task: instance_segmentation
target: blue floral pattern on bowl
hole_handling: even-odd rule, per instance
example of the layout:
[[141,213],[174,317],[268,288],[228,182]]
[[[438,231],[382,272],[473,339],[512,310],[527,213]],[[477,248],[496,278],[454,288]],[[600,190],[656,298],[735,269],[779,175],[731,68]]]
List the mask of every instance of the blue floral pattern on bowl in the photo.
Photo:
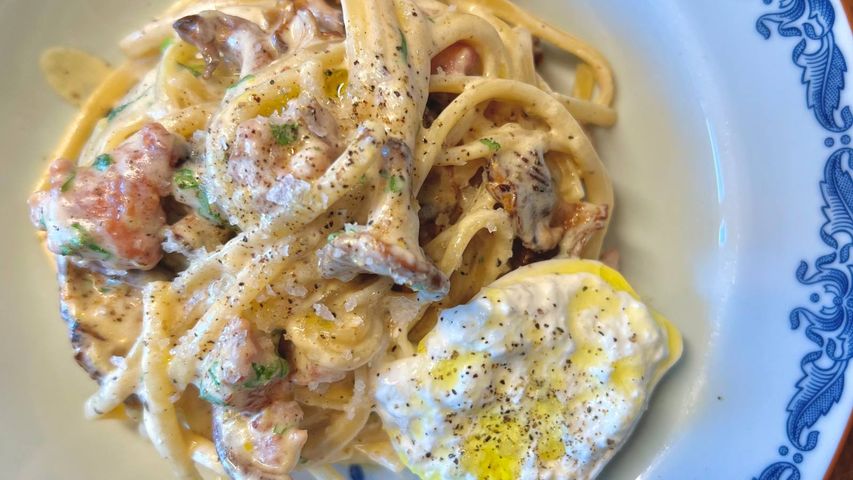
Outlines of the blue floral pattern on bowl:
[[[827,135],[823,140],[825,147],[835,149],[826,161],[820,188],[824,203],[821,211],[826,220],[818,234],[829,250],[811,263],[803,260],[796,270],[796,278],[800,283],[822,292],[809,295],[810,305],[794,308],[789,317],[791,329],[802,331],[815,348],[800,360],[802,375],[787,406],[786,436],[790,445],[779,446],[778,452],[780,459],[767,466],[755,480],[799,480],[801,476],[798,466],[807,454],[817,446],[820,436],[817,424],[840,400],[844,389],[845,373],[853,355],[853,263],[850,258],[853,245],[853,150],[849,146],[851,139],[847,133],[853,125],[853,117],[850,107],[842,104],[847,64],[834,35],[835,10],[830,0],[780,0],[772,13],[763,14],[756,23],[756,29],[766,39],[770,39],[775,31],[779,36],[800,39],[793,48],[792,61],[801,71],[801,80],[806,92],[806,104]],[[773,5],[773,0],[763,0],[766,5]]]

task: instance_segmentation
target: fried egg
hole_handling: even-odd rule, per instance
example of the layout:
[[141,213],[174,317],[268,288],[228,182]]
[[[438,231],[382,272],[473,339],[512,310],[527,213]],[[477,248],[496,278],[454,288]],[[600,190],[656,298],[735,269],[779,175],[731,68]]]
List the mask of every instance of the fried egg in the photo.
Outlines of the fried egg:
[[652,389],[680,356],[682,349],[681,335],[668,321],[645,305],[618,272],[598,262],[582,260],[552,260],[523,267],[487,286],[471,302],[443,311],[434,329],[423,340],[414,356],[388,362],[376,381],[377,408],[396,450],[410,469],[422,479],[593,479],[627,439],[647,405]]

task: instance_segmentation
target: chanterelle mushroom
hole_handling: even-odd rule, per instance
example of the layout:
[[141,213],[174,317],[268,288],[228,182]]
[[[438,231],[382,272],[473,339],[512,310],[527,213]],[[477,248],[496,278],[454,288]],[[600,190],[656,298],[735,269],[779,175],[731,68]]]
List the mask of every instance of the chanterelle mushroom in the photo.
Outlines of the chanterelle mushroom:
[[577,257],[594,232],[603,227],[608,214],[606,206],[583,203],[570,205],[558,198],[551,172],[544,158],[545,132],[537,135],[521,130],[516,124],[508,124],[498,129],[496,138],[503,141],[494,141],[497,150],[488,161],[486,188],[490,193],[512,217],[516,233],[525,248],[538,252],[549,251],[560,245],[562,254]]
[[413,194],[411,186],[412,166],[411,152],[408,146],[399,140],[392,139],[387,141],[381,150],[384,166],[380,172],[386,183],[379,205],[371,212],[366,226],[349,226],[346,231],[336,236],[318,253],[320,270],[324,277],[349,281],[360,273],[372,273],[391,277],[397,284],[406,285],[419,292],[426,298],[442,298],[449,290],[449,280],[425,255],[418,242],[419,225],[416,211],[413,207]]
[[344,25],[343,14],[341,8],[332,6],[325,0],[296,0],[293,2],[297,9],[306,10],[310,12],[324,32],[331,34],[344,35]]
[[340,8],[331,6],[324,0],[286,0],[279,3],[283,4],[279,25],[275,30],[275,42],[281,51],[293,51],[310,45],[316,42],[331,39],[341,38],[344,34],[343,14]]
[[60,313],[68,328],[75,359],[90,376],[100,382],[103,377],[116,368],[117,359],[126,356],[140,332],[142,323],[142,287],[149,282],[169,279],[168,273],[160,269],[145,271],[134,270],[125,275],[112,277],[76,266],[65,257],[57,257],[58,280],[60,287]]
[[609,213],[607,205],[599,205],[585,202],[581,202],[563,208],[563,224],[566,230],[560,243],[560,255],[571,257],[580,257],[581,252],[594,234],[605,226]]
[[179,18],[172,26],[182,39],[198,48],[206,64],[205,77],[209,77],[222,61],[239,70],[241,76],[247,75],[268,64],[278,57],[279,53],[272,41],[272,37],[256,24],[243,18],[212,10]]
[[551,174],[543,156],[544,134],[523,136],[518,133],[512,124],[504,128],[508,137],[514,137],[514,142],[505,141],[497,145],[504,145],[489,160],[487,171],[488,182],[485,186],[492,195],[512,216],[517,234],[525,247],[538,251],[545,251],[553,249],[562,237],[563,227],[551,227],[552,215],[557,199]]

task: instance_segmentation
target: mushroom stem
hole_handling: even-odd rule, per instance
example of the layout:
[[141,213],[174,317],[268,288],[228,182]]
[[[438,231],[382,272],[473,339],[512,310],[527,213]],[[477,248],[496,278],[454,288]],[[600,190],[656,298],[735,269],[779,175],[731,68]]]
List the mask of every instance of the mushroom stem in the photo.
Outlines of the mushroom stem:
[[320,271],[324,277],[349,281],[360,273],[372,273],[390,277],[395,283],[408,286],[417,291],[426,299],[437,300],[449,292],[449,280],[426,256],[418,242],[419,223],[414,205],[414,194],[412,188],[412,156],[410,148],[403,141],[391,138],[380,148],[384,166],[380,171],[383,187],[378,204],[371,212],[366,225],[349,226],[345,232],[332,239],[318,254]]

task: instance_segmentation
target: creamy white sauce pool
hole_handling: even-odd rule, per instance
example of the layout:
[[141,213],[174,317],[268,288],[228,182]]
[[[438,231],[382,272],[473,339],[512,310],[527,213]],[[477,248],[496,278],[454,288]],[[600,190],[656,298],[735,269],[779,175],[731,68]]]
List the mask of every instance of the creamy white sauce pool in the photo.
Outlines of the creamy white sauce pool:
[[645,407],[648,395],[670,358],[667,331],[647,307],[624,291],[617,291],[596,274],[578,273],[571,274],[517,275],[513,283],[499,282],[499,287],[486,287],[472,302],[443,312],[437,326],[424,340],[416,356],[392,362],[379,377],[376,395],[379,411],[398,451],[408,459],[409,467],[422,478],[515,479],[554,478],[589,478],[598,472],[628,436]]

